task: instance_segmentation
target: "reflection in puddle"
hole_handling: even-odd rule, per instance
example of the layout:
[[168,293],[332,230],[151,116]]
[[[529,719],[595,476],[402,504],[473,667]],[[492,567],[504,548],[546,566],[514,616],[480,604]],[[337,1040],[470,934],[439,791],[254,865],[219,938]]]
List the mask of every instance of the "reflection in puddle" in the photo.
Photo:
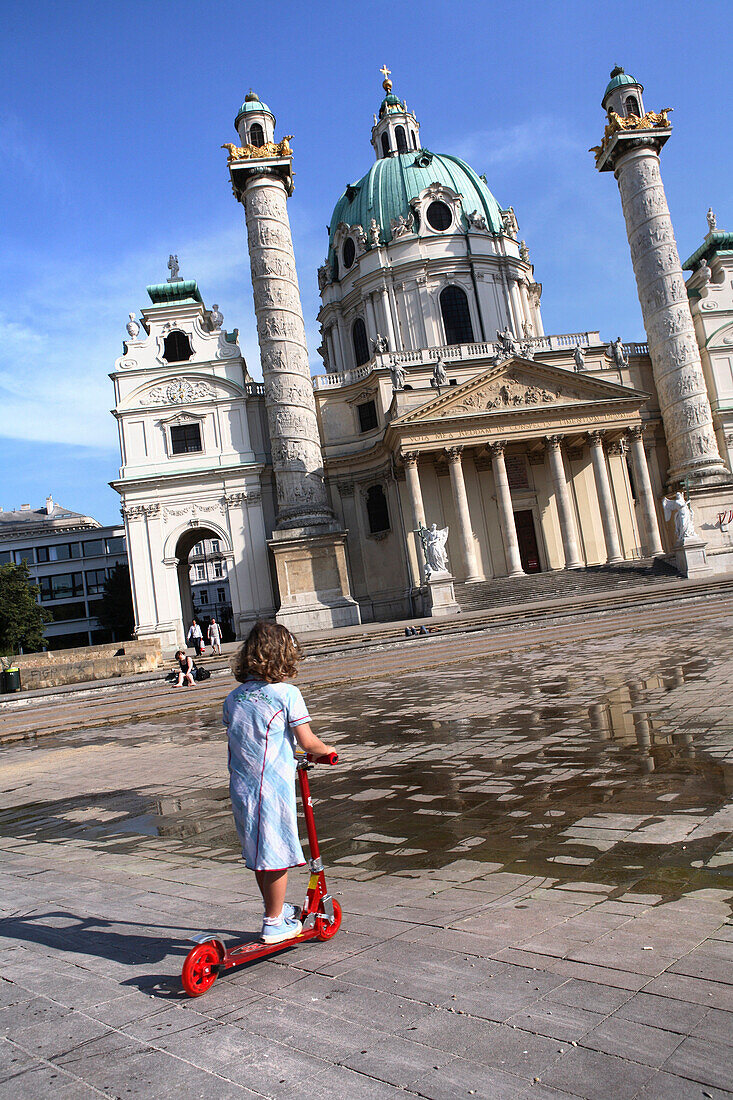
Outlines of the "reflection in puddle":
[[[506,664],[503,669],[472,666],[462,682],[454,669],[405,674],[398,679],[315,690],[311,695],[320,733],[336,728],[346,735],[343,767],[314,776],[318,826],[327,862],[350,873],[418,872],[469,860],[556,879],[601,882],[624,889],[636,885],[668,897],[695,886],[717,886],[732,871],[731,820],[723,811],[733,786],[733,768],[705,752],[698,740],[703,728],[674,703],[676,691],[706,682],[707,660],[662,664],[652,677],[606,682],[606,690],[588,705],[594,691],[583,671],[542,677]],[[112,850],[133,851],[145,836],[168,841],[173,851],[235,860],[238,850],[225,783],[208,788],[153,795],[142,789],[23,806],[0,813],[0,824],[6,835],[31,838],[72,837],[95,841]],[[211,708],[192,715],[135,726],[92,741],[136,745],[169,742],[194,755],[197,742],[224,742],[217,711]]]

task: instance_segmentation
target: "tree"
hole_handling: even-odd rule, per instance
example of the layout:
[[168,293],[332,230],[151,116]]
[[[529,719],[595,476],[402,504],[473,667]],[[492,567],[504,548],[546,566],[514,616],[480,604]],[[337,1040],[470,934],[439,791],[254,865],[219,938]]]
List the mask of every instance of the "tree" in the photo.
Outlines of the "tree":
[[8,563],[0,566],[0,653],[11,655],[17,654],[21,651],[37,651],[47,644],[43,635],[44,625],[53,616],[37,602],[40,591],[39,586],[31,584],[28,563],[24,560],[19,564]]
[[134,615],[129,568],[127,564],[117,563],[105,581],[103,597],[99,604],[97,616],[102,625],[113,633],[113,637],[118,641],[132,638],[134,627]]

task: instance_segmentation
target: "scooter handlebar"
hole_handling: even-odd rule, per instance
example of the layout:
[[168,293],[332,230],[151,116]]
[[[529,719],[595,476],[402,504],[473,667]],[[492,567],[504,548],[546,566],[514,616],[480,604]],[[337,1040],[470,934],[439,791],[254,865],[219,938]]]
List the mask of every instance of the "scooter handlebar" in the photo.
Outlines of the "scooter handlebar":
[[320,764],[336,765],[338,762],[338,754],[334,752],[322,755],[314,755],[310,753],[306,753],[306,759],[310,762]]

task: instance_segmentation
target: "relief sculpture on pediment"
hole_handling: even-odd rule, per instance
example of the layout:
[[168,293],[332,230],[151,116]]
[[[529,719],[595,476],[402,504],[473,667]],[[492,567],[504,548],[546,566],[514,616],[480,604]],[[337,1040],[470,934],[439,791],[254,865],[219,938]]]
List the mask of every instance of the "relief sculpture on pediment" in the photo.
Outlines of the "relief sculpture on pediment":
[[499,411],[551,404],[559,400],[582,400],[581,393],[556,387],[545,387],[525,383],[510,375],[501,378],[493,380],[474,392],[468,394],[459,401],[450,403],[439,412],[439,416],[444,417],[454,416],[461,413],[472,414],[494,410]]

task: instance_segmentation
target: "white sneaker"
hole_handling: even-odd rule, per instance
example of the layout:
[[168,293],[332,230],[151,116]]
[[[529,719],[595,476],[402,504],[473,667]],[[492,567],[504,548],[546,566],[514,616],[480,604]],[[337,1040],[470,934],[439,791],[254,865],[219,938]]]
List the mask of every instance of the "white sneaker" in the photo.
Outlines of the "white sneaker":
[[260,938],[262,943],[269,944],[274,944],[294,938],[299,935],[302,930],[302,924],[300,920],[286,917],[283,910],[283,914],[277,923],[267,920],[263,920],[262,930]]

